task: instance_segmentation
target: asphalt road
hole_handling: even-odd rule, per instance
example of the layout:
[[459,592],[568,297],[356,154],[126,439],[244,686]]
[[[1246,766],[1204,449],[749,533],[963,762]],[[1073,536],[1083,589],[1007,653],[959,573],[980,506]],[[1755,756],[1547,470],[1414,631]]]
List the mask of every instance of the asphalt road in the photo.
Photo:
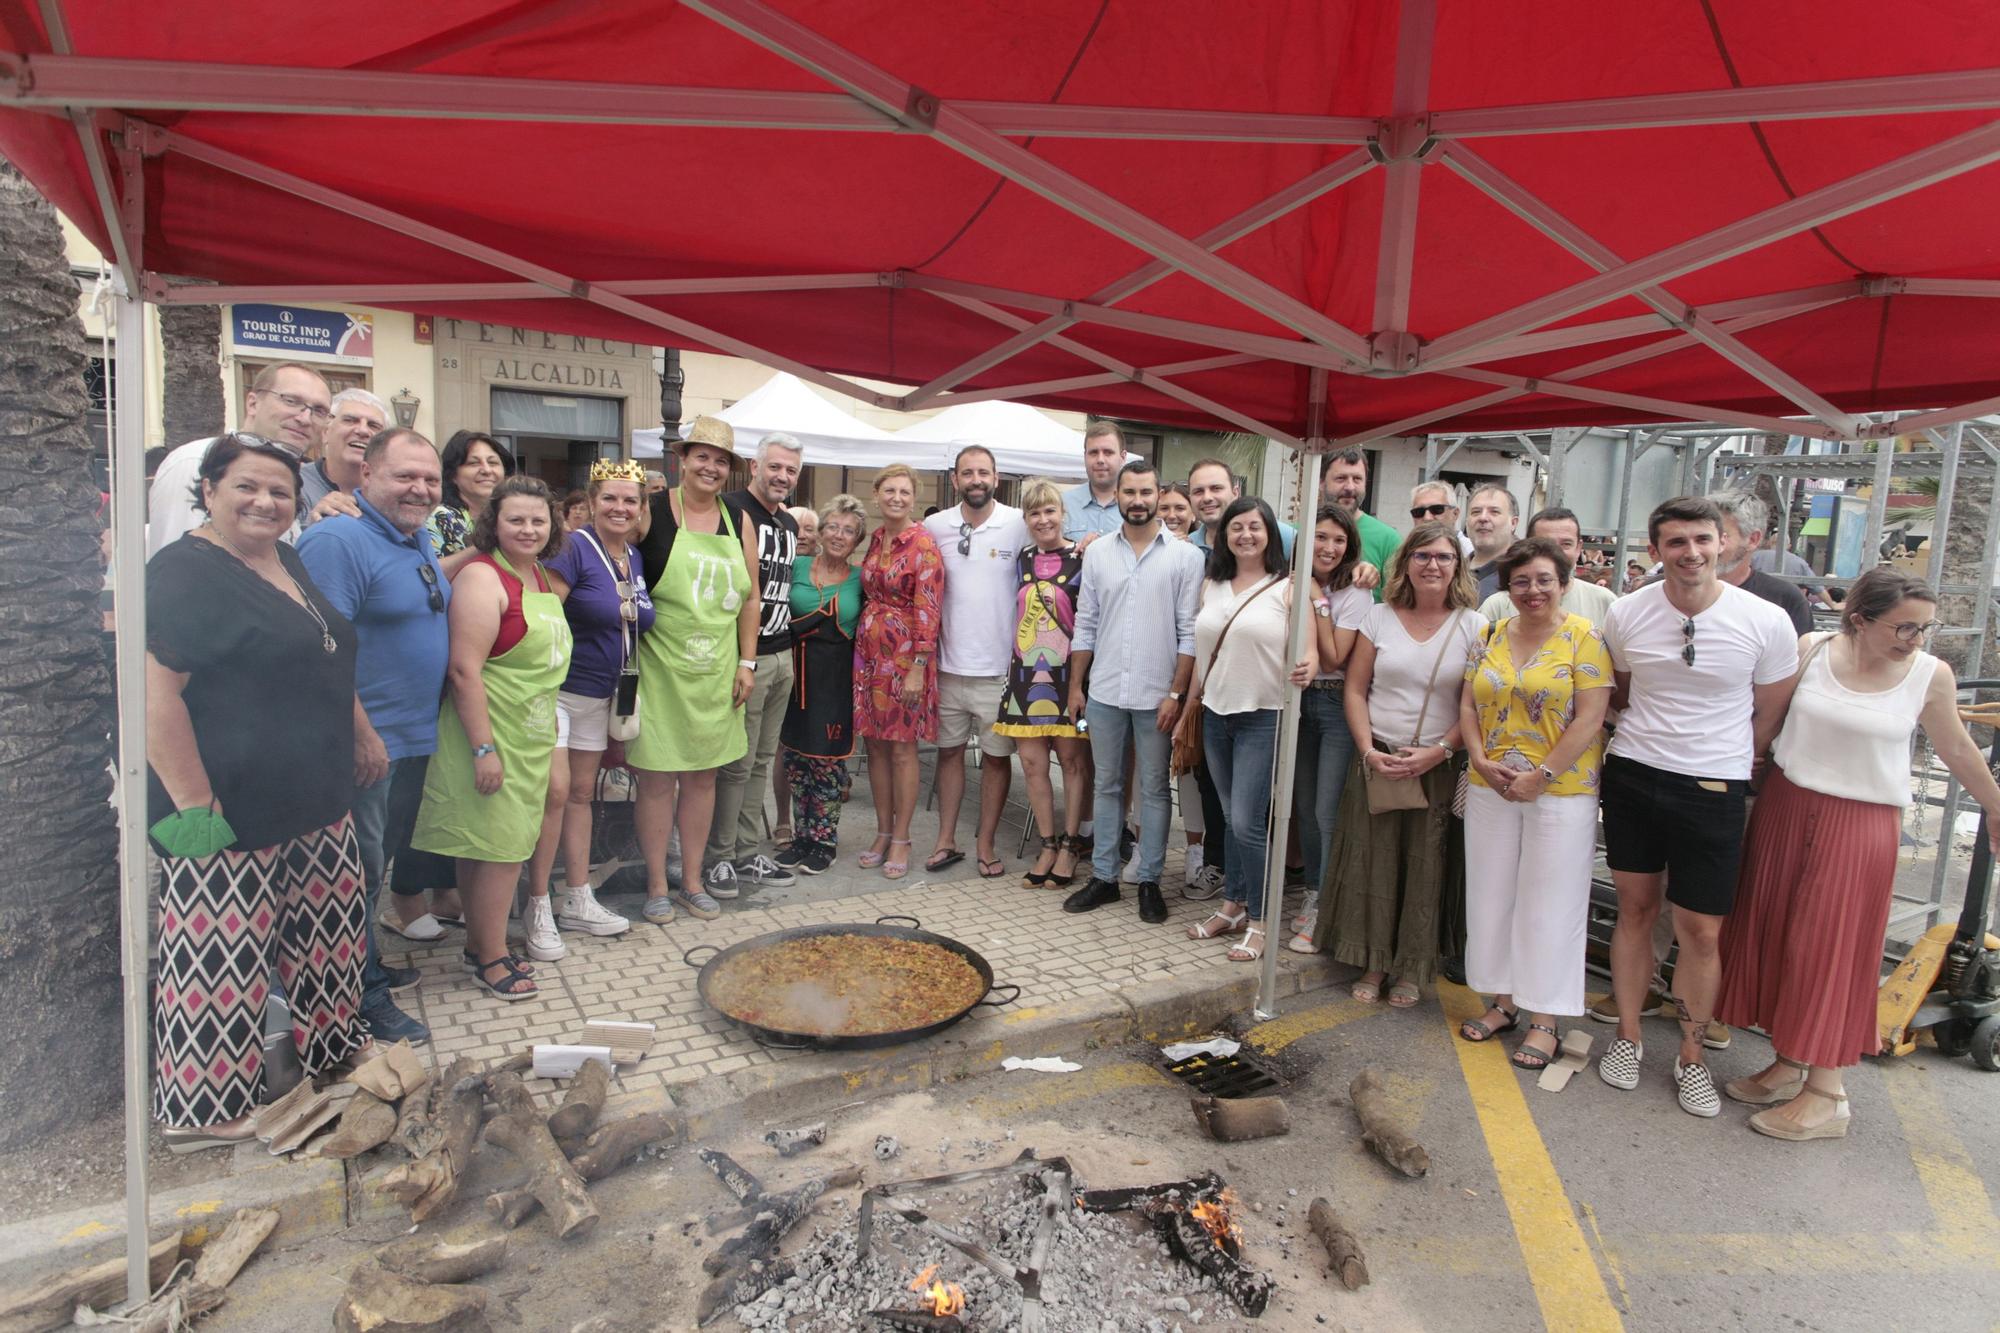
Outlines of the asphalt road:
[[[832,1109],[835,1132],[825,1149],[782,1164],[753,1140],[767,1126],[746,1124],[729,1148],[777,1185],[822,1172],[842,1158],[867,1162],[871,1180],[996,1164],[1022,1147],[1071,1156],[1095,1187],[1149,1183],[1215,1168],[1245,1204],[1246,1259],[1273,1273],[1280,1292],[1259,1327],[1274,1329],[1683,1329],[1986,1330],[2000,1325],[2000,1128],[1992,1113],[2000,1078],[1925,1048],[1902,1060],[1870,1062],[1848,1077],[1855,1122],[1848,1139],[1794,1145],[1761,1138],[1743,1125],[1749,1110],[1729,1103],[1718,1120],[1700,1121],[1677,1109],[1670,1084],[1671,1026],[1657,1020],[1641,1088],[1620,1094],[1584,1070],[1562,1094],[1544,1093],[1506,1064],[1501,1042],[1475,1047],[1454,1038],[1452,1014],[1478,1011],[1473,997],[1449,987],[1444,999],[1399,1012],[1322,992],[1244,1034],[1283,1077],[1294,1128],[1285,1138],[1216,1146],[1197,1131],[1183,1092],[1145,1048],[1085,1052],[1078,1073],[994,1073],[931,1092]],[[490,1279],[495,1327],[562,1329],[603,1314],[618,1328],[689,1328],[701,1252],[686,1224],[724,1206],[726,1197],[686,1148],[594,1186],[605,1221],[586,1241],[559,1244],[536,1221],[523,1226],[510,1264]],[[285,1332],[323,1325],[348,1268],[369,1247],[401,1233],[386,1223],[257,1259],[208,1328]],[[1392,1174],[1364,1148],[1346,1098],[1350,1078],[1371,1065],[1382,1072],[1395,1105],[1434,1162],[1424,1179]],[[1328,1196],[1363,1241],[1373,1282],[1357,1294],[1339,1288],[1303,1224],[1313,1196]],[[1723,1078],[1758,1069],[1769,1056],[1761,1039],[1738,1033],[1734,1049],[1713,1056]],[[880,1131],[902,1138],[904,1157],[879,1169],[866,1150]],[[479,1231],[484,1215],[467,1208],[452,1231]],[[1600,1049],[1609,1029],[1586,1023]]]

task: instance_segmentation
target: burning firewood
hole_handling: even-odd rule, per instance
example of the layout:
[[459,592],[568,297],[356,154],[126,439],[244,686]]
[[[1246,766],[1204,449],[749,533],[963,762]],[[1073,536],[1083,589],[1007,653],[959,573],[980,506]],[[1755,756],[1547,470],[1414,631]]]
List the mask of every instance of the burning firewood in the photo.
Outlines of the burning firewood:
[[517,1074],[505,1073],[488,1080],[501,1111],[486,1127],[486,1140],[510,1152],[529,1169],[528,1190],[555,1221],[559,1238],[569,1239],[589,1234],[600,1218],[584,1184],[535,1108]]
[[790,1191],[759,1196],[758,1212],[744,1232],[711,1251],[703,1260],[703,1272],[714,1275],[775,1251],[783,1236],[811,1212],[827,1188],[825,1179],[808,1182]]
[[1175,1207],[1185,1207],[1191,1201],[1219,1196],[1225,1188],[1222,1178],[1210,1171],[1205,1177],[1140,1187],[1103,1189],[1086,1191],[1076,1197],[1077,1206],[1084,1212],[1101,1213],[1140,1209],[1150,1211],[1151,1207],[1165,1202]]
[[726,1189],[741,1202],[748,1203],[764,1192],[762,1183],[756,1176],[742,1167],[725,1153],[710,1149],[701,1149],[697,1155],[717,1176]]
[[1368,1067],[1355,1076],[1350,1085],[1350,1103],[1361,1125],[1363,1139],[1381,1159],[1408,1177],[1423,1177],[1431,1167],[1428,1153],[1394,1119],[1380,1074]]
[[[1237,1246],[1228,1231],[1217,1232],[1218,1218],[1203,1215],[1200,1210],[1213,1205],[1198,1204],[1188,1211],[1163,1211],[1157,1214],[1154,1223],[1175,1255],[1210,1279],[1250,1317],[1260,1317],[1268,1304],[1274,1287],[1272,1278],[1243,1265],[1232,1251]],[[1224,1212],[1218,1222],[1225,1227],[1232,1226]]]
[[1363,1253],[1358,1240],[1334,1211],[1329,1201],[1322,1197],[1312,1200],[1308,1212],[1308,1225],[1325,1247],[1335,1274],[1346,1289],[1352,1291],[1368,1284],[1370,1279]]
[[1290,1129],[1288,1109],[1282,1098],[1271,1096],[1237,1099],[1219,1099],[1213,1096],[1197,1094],[1191,1098],[1191,1107],[1198,1124],[1212,1138],[1222,1143],[1249,1140],[1286,1134]]
[[889,1308],[872,1311],[870,1316],[888,1327],[925,1333],[952,1333],[964,1327],[959,1316],[965,1305],[963,1290],[955,1283],[934,1281],[939,1265],[931,1264],[910,1281],[908,1289],[921,1295],[923,1304],[914,1309]]

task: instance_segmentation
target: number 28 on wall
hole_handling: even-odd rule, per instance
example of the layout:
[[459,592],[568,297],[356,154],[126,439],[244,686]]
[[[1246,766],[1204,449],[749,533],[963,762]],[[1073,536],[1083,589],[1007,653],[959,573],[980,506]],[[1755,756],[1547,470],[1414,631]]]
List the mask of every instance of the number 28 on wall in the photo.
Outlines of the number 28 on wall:
[[438,360],[439,370],[460,370],[460,358],[453,356],[440,356]]

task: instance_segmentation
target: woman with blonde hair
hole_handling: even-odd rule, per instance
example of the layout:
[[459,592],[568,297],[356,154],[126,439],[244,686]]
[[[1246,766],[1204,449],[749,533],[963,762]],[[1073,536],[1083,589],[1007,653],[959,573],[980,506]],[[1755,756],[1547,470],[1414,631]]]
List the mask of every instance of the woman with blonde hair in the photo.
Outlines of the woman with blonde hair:
[[1322,888],[1315,942],[1338,960],[1365,968],[1351,989],[1355,1000],[1374,1002],[1387,981],[1389,1002],[1400,1009],[1415,1006],[1440,961],[1440,909],[1449,894],[1463,892],[1462,848],[1454,845],[1452,803],[1461,768],[1459,694],[1464,668],[1485,621],[1476,611],[1476,591],[1454,529],[1439,521],[1416,524],[1390,560],[1383,601],[1364,614],[1347,661],[1344,695],[1347,723],[1359,751],[1342,794],[1335,839]]
[[862,574],[851,560],[866,530],[866,512],[857,498],[840,493],[814,517],[816,538],[812,558],[795,561],[791,591],[794,673],[791,699],[781,733],[781,761],[798,821],[791,845],[777,854],[776,863],[798,873],[819,875],[831,867],[836,855],[841,779],[853,747],[855,638],[862,606]]
[[[1022,881],[1030,888],[1069,887],[1084,846],[1079,832],[1091,794],[1086,742],[1065,712],[1070,680],[1070,653],[1082,559],[1082,550],[1063,536],[1063,493],[1052,481],[1036,477],[1023,486],[1020,505],[1031,542],[1016,557],[1016,626],[1010,664],[994,730],[1016,740],[1041,845],[1035,864]],[[1057,825],[1050,771],[1051,754],[1061,763],[1064,777],[1063,823]]]
[[858,860],[863,868],[881,867],[885,878],[900,879],[908,873],[908,853],[892,856],[895,846],[908,847],[918,788],[918,743],[937,739],[939,715],[936,652],[942,617],[943,561],[933,537],[915,518],[916,474],[908,465],[894,464],[878,472],[872,488],[882,520],[870,539],[861,568],[864,603],[856,635],[853,695],[856,733],[868,743],[869,767],[879,830],[871,846]]

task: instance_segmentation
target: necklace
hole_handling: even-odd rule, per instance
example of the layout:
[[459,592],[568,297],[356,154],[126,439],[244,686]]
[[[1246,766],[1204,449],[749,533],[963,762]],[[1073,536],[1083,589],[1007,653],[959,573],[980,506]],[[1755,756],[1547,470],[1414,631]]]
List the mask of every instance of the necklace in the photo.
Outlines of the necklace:
[[[280,560],[279,567],[298,595],[297,599],[321,630],[323,651],[330,655],[337,651],[337,645],[327,621],[295,578]],[[266,583],[274,582],[267,577],[237,548],[211,524],[209,529],[219,544]]]

